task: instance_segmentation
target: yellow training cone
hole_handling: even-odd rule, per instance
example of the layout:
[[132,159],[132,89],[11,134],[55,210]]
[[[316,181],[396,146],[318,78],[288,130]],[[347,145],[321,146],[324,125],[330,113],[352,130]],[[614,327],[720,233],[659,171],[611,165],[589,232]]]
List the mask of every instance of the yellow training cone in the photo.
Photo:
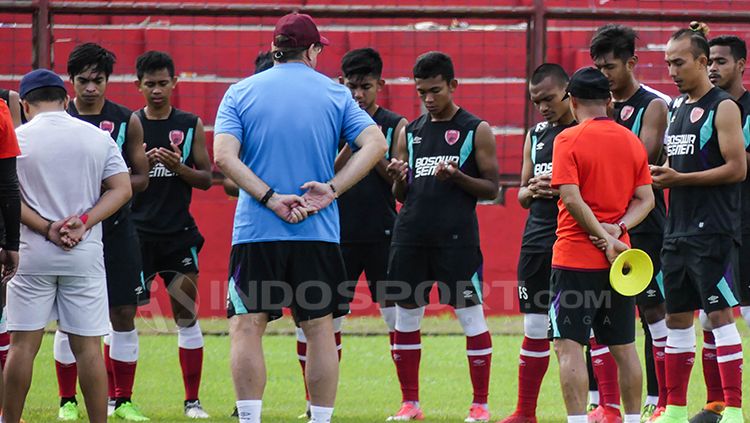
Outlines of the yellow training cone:
[[642,292],[649,284],[653,275],[653,264],[647,253],[639,249],[630,249],[623,252],[616,258],[611,267],[610,272],[610,282],[613,289],[622,295],[627,296],[634,296]]

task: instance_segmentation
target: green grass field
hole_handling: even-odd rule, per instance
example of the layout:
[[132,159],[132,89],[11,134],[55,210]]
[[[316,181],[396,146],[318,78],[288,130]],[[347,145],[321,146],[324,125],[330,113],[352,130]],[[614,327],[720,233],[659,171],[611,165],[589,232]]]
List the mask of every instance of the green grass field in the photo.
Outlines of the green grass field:
[[[397,410],[401,397],[394,368],[390,358],[387,338],[378,319],[351,319],[345,327],[343,360],[334,421],[340,423],[379,422]],[[427,422],[463,422],[472,396],[465,353],[465,338],[456,334],[460,329],[455,321],[444,317],[426,319],[424,332],[436,335],[423,337],[423,351],[421,369],[421,401]],[[154,422],[187,422],[182,413],[183,389],[177,355],[177,343],[175,334],[156,334],[159,327],[168,327],[162,323],[139,321],[142,330],[140,354],[134,399]],[[264,400],[264,422],[291,422],[304,410],[304,394],[293,336],[289,336],[290,323],[286,320],[271,324],[272,334],[266,337],[264,343],[268,372],[268,383]],[[493,418],[502,418],[515,409],[517,367],[521,320],[516,318],[491,318],[494,347],[490,405]],[[215,422],[237,421],[228,417],[234,404],[234,394],[230,377],[228,357],[229,345],[227,336],[208,335],[206,341],[201,401]],[[55,421],[58,401],[52,353],[52,335],[47,335],[34,368],[34,379],[24,415],[28,423]],[[564,422],[565,418],[554,353],[549,370],[543,384],[538,415],[540,422]],[[698,355],[691,379],[689,408],[696,411],[702,406],[705,394]],[[202,321],[204,331],[222,334],[226,329],[226,321]],[[743,323],[739,323],[746,351],[750,351],[749,332]],[[746,377],[743,392],[750,392],[750,385]],[[745,417],[750,419],[750,411],[745,411]]]

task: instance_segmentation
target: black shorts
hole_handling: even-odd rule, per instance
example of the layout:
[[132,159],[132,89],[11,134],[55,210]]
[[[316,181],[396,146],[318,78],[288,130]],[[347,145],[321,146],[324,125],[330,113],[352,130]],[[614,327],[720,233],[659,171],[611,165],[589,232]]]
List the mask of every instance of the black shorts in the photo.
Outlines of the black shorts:
[[103,245],[109,307],[136,305],[140,304],[146,297],[146,286],[143,275],[141,254],[138,234],[130,218],[128,217],[114,222],[109,231],[104,234],[102,239]]
[[389,295],[393,295],[392,300],[400,304],[415,304],[419,306],[429,305],[429,295],[433,285],[438,283],[440,303],[450,305],[457,309],[482,304],[482,254],[479,247],[430,247],[391,245],[388,272]]
[[150,291],[151,285],[156,276],[160,276],[167,286],[172,282],[177,275],[199,273],[198,255],[204,243],[204,239],[197,229],[193,229],[175,234],[159,236],[140,233],[140,248],[143,264],[143,273],[146,284],[146,292],[141,297],[140,304],[146,304],[150,299]]
[[750,234],[743,234],[742,245],[739,249],[739,283],[736,284],[736,288],[740,303],[744,306],[750,305]]
[[296,322],[319,318],[331,314],[336,317],[348,314],[349,308],[348,298],[343,293],[346,276],[342,255],[338,244],[326,242],[306,241],[276,241],[239,244],[232,247],[230,259],[227,310],[227,317],[250,313],[267,313],[270,321],[281,317],[283,308],[290,308]]
[[738,280],[738,257],[739,247],[732,237],[724,235],[704,235],[669,239],[665,240],[662,252],[662,261],[667,313],[690,312],[701,308],[707,313],[736,306],[738,302],[736,298],[735,285]]
[[552,301],[549,312],[552,338],[570,339],[584,345],[588,344],[591,330],[593,329],[598,343],[605,345],[622,345],[635,342],[635,298],[623,296],[610,288],[609,271],[580,271],[557,269],[553,268],[551,273]]
[[356,286],[361,274],[365,274],[372,301],[384,305],[385,303],[387,285],[385,282],[387,278],[388,255],[390,247],[390,239],[385,239],[380,242],[356,243],[342,243],[340,247],[344,262],[346,271],[346,292],[347,297],[350,302],[354,299],[354,294]]
[[663,236],[659,234],[644,233],[640,234],[630,234],[632,247],[643,250],[651,258],[653,265],[653,275],[650,283],[645,290],[636,296],[636,303],[640,308],[659,305],[664,303],[664,294],[663,275],[661,267],[661,253],[663,242]]
[[552,260],[552,251],[542,253],[529,253],[521,252],[519,260],[517,273],[518,277],[518,289],[519,309],[521,313],[546,314],[548,313],[551,296],[550,291],[551,264]]

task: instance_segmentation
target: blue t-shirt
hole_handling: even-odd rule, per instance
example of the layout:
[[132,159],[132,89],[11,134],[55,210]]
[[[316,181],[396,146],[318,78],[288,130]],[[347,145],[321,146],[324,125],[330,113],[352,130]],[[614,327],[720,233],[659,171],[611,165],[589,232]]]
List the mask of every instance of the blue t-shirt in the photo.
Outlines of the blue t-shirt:
[[[334,164],[339,140],[344,139],[356,150],[354,141],[364,129],[374,123],[368,114],[356,104],[348,88],[333,81],[302,63],[276,64],[273,68],[236,83],[228,89],[219,107],[215,124],[215,134],[229,134],[240,140],[240,160],[277,193],[302,195],[301,185],[309,181],[326,182],[334,176]],[[338,206],[334,203],[298,224],[288,224],[241,189],[235,214],[232,244],[288,240],[307,241],[339,242],[340,236]]]

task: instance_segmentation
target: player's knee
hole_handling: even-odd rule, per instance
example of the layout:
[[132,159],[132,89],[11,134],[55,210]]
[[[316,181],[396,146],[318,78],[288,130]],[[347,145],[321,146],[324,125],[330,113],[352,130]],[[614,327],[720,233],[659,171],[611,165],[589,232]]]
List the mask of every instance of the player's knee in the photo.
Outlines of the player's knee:
[[113,330],[119,332],[125,332],[135,330],[134,321],[137,308],[131,304],[127,306],[119,306],[110,308],[109,313],[111,325]]
[[708,313],[708,319],[711,329],[707,330],[712,330],[734,323],[734,320],[731,307],[725,309],[719,310]]
[[192,326],[188,327],[178,327],[178,344],[180,348],[187,349],[196,349],[204,347],[204,341],[202,332],[199,324],[196,321],[196,324]]
[[76,360],[71,349],[69,340],[68,335],[56,330],[53,343],[53,354],[56,361],[63,364],[71,364],[76,362]]
[[488,331],[488,329],[483,310],[482,305],[476,305],[471,307],[456,309],[455,313],[463,329],[466,336],[472,337]]
[[548,338],[549,318],[546,314],[533,314],[529,313],[524,315],[524,334],[527,338],[534,339],[544,339]]
[[414,332],[420,330],[421,326],[421,322],[423,318],[425,309],[424,307],[412,308],[404,308],[397,304],[396,309],[396,322],[395,329],[399,332]]

